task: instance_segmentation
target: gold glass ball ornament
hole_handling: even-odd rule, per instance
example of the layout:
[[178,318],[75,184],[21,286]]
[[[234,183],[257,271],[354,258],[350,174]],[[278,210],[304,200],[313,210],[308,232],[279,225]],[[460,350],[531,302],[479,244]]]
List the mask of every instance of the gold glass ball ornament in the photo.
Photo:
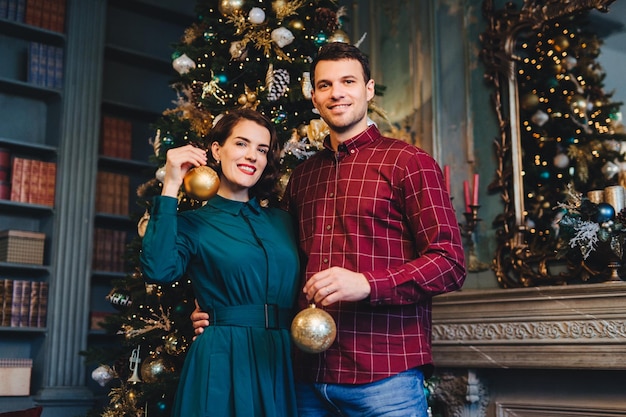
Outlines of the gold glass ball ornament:
[[340,29],[335,30],[328,39],[328,42],[333,42],[350,43],[350,40],[348,34],[344,31]]
[[219,177],[215,170],[207,166],[198,166],[188,171],[183,180],[184,191],[192,198],[202,201],[205,201],[211,198],[217,193],[220,183]]
[[291,325],[291,338],[295,345],[303,351],[309,353],[320,353],[328,349],[334,341],[336,337],[336,325],[331,315],[322,309],[316,308],[315,304],[311,304],[309,307],[299,312],[294,318]]
[[218,10],[226,17],[233,15],[241,10],[244,4],[244,0],[220,0],[218,4]]

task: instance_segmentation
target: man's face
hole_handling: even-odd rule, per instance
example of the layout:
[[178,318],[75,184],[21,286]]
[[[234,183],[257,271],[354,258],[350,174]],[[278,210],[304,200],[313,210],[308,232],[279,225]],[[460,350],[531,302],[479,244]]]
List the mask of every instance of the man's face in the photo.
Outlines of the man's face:
[[351,59],[343,59],[336,61],[321,61],[316,65],[314,77],[315,85],[312,94],[312,102],[339,142],[346,140],[364,131],[367,127],[367,115],[368,101],[374,97],[374,80],[364,80],[363,70],[359,61]]

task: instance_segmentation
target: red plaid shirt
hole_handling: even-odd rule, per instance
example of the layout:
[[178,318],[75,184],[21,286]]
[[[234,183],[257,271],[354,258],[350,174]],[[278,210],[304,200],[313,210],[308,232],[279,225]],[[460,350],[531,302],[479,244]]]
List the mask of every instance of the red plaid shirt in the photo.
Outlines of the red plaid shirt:
[[[316,355],[305,354],[296,349],[295,367],[297,379],[330,383],[361,384],[379,380],[414,367],[432,368],[431,343],[431,298],[435,295],[459,289],[465,278],[464,253],[457,221],[450,197],[445,188],[441,170],[433,158],[422,150],[399,140],[383,137],[375,126],[370,126],[367,130],[342,144],[336,153],[328,147],[294,169],[286,190],[284,202],[297,221],[300,248],[303,253],[306,279],[322,269],[337,266],[365,274],[371,285],[371,297],[360,302],[340,302],[325,308],[337,321],[337,340],[326,352]],[[299,307],[304,309],[308,302],[301,292]]]

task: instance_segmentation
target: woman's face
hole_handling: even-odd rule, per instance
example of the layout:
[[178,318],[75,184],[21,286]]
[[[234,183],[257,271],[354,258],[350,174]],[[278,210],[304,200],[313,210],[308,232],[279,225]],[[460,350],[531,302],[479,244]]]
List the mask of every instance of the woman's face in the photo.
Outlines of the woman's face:
[[212,145],[212,151],[214,159],[219,162],[222,172],[220,186],[217,193],[222,197],[238,201],[249,201],[249,189],[258,182],[267,164],[267,159],[270,148],[270,132],[264,127],[250,120],[242,119],[235,125],[231,134],[221,146],[215,141]]

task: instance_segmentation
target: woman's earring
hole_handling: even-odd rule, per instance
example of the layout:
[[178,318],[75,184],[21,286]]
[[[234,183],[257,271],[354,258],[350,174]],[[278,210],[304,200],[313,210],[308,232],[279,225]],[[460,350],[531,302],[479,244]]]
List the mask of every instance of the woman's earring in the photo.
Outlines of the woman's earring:
[[222,160],[216,160],[216,163],[219,165],[221,161]]

